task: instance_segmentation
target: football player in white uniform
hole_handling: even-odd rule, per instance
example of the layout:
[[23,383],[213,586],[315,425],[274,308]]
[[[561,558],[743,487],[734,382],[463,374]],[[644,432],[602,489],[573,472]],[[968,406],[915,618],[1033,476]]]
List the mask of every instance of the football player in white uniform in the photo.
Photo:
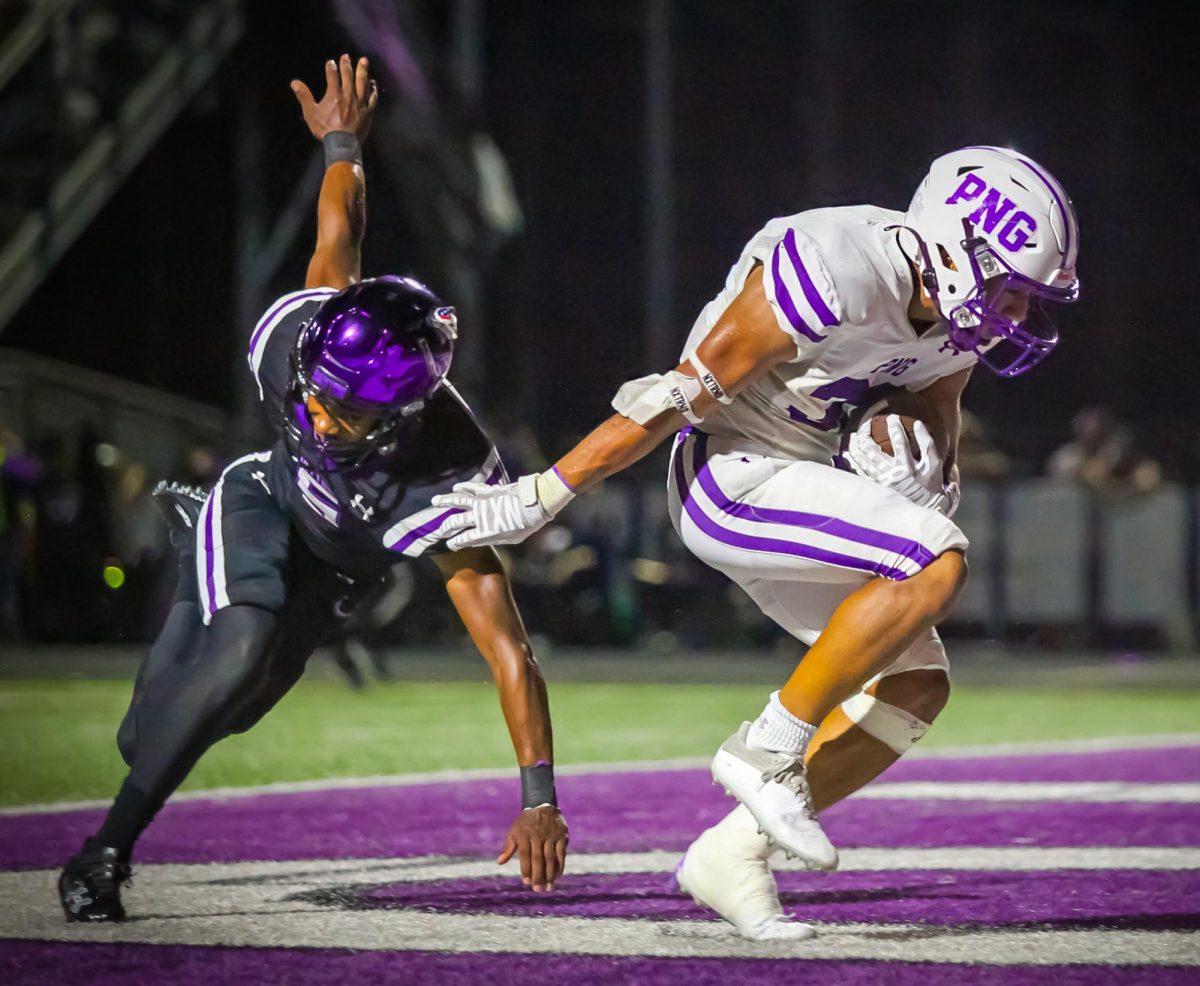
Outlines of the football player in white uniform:
[[[463,510],[442,528],[451,548],[520,542],[545,524],[576,495],[640,459],[669,436],[675,436],[668,481],[672,521],[690,551],[740,584],[762,610],[809,647],[800,664],[752,723],[743,723],[713,758],[713,777],[742,804],[690,846],[676,874],[683,888],[755,939],[805,938],[813,931],[784,917],[766,858],[779,848],[815,869],[835,869],[838,856],[817,821],[818,812],[872,780],[924,734],[949,697],[948,662],[934,625],[948,612],[965,579],[967,540],[950,518],[958,499],[955,462],[960,396],[977,361],[1002,376],[1017,376],[1047,356],[1058,339],[1042,305],[1076,300],[1077,220],[1064,188],[1045,169],[1017,152],[997,147],[967,147],[936,158],[906,213],[866,205],[819,209],[770,221],[746,246],[717,297],[700,312],[676,369],[625,383],[612,402],[616,412],[547,471],[503,486],[463,483],[433,503]],[[897,417],[888,419],[894,456],[872,441],[867,423],[851,436],[845,459],[838,455],[838,435],[848,411],[872,403],[885,385],[898,386],[932,401],[945,442],[941,451],[920,422],[913,427],[920,456],[910,454]]]

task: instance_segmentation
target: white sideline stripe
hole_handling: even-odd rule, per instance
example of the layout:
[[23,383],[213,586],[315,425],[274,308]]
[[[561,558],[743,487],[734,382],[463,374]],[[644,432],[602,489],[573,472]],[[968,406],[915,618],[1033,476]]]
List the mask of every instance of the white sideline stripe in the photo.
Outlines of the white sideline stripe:
[[882,799],[980,801],[1021,801],[1191,803],[1200,802],[1200,783],[1173,783],[1147,784],[1099,781],[1095,782],[937,782],[909,782],[885,783],[867,787],[850,796],[856,799]]
[[[0,912],[0,938],[158,944],[458,952],[526,952],[567,954],[892,960],[995,965],[1076,963],[1092,965],[1155,964],[1200,965],[1200,932],[978,928],[914,924],[817,924],[818,938],[800,943],[772,944],[748,942],[720,921],[656,921],[609,918],[521,917],[486,914],[437,914],[415,909],[343,910],[298,897],[306,892],[489,875],[505,877],[518,894],[515,865],[499,868],[489,860],[460,861],[427,857],[403,860],[331,860],[138,867],[139,878],[124,897],[139,919],[121,925],[66,925],[53,892],[56,871],[0,872],[0,899],[23,903]],[[1195,850],[1101,848],[1085,850],[996,849],[924,850],[865,849],[846,852],[846,865],[879,869],[947,868],[948,856],[961,863],[981,861],[983,854],[1038,870],[1051,855],[1104,865],[1157,854],[1159,863]],[[571,873],[655,872],[665,878],[679,854],[653,853],[572,856]]]
[[[265,794],[302,793],[370,787],[404,786],[428,783],[516,779],[516,768],[453,769],[414,773],[319,779],[238,787],[225,787],[179,792],[171,796],[171,802],[244,798]],[[1185,733],[1093,738],[1058,741],[965,746],[927,749],[917,748],[905,754],[905,759],[955,759],[985,756],[1028,755],[1082,752],[1105,752],[1140,749],[1167,748],[1200,744],[1200,733]],[[556,765],[556,774],[560,776],[600,773],[700,769],[709,767],[711,757],[697,757],[654,760]],[[0,816],[66,812],[109,807],[111,798],[0,806]]]

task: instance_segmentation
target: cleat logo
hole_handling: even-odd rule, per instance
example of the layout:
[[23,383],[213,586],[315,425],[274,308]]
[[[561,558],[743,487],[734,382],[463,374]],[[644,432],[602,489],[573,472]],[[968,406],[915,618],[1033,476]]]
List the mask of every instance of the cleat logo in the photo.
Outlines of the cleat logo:
[[67,906],[73,914],[79,914],[83,908],[90,905],[95,901],[85,886],[77,885],[70,890],[66,896]]

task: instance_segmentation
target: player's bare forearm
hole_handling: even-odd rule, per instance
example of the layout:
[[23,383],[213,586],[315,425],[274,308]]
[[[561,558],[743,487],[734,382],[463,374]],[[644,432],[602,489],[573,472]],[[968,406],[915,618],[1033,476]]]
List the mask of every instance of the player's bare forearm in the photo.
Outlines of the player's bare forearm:
[[553,762],[553,740],[547,690],[512,595],[510,584],[497,553],[492,548],[472,548],[434,557],[442,573],[449,596],[473,641],[490,668],[497,686],[502,710],[519,764],[527,767],[540,761]]
[[317,215],[317,244],[307,270],[306,287],[332,287],[341,290],[361,278],[361,245],[366,219],[365,180],[361,164],[360,145],[369,132],[377,102],[377,85],[368,75],[369,63],[365,57],[354,62],[347,53],[325,63],[325,91],[319,103],[304,82],[293,79],[291,86],[300,106],[305,122],[314,138],[325,143],[327,166],[319,195]]
[[332,164],[326,171],[322,182],[317,211],[317,242],[307,270],[306,287],[331,287],[341,289],[358,281],[361,276],[361,243],[365,229],[366,215],[365,174],[360,166],[345,161]]
[[[696,355],[727,397],[732,399],[780,363],[797,355],[794,342],[780,329],[764,293],[761,266],[750,273],[743,288],[696,349]],[[609,418],[555,464],[561,477],[578,493],[637,462],[687,422],[678,411],[665,411],[643,425],[619,414]],[[718,408],[719,400],[709,389],[697,387],[698,392],[690,401],[691,412],[701,420]],[[699,379],[699,375],[690,358],[675,368],[678,374]]]
[[666,438],[678,431],[686,422],[677,412],[666,412],[644,426],[620,415],[613,415],[590,433],[556,463],[556,467],[566,483],[575,491],[581,492],[637,462],[660,444]]
[[921,395],[933,403],[945,427],[949,439],[947,456],[945,462],[945,477],[946,481],[959,482],[959,471],[957,463],[957,452],[961,429],[961,398],[971,374],[971,367],[942,378],[920,391]]

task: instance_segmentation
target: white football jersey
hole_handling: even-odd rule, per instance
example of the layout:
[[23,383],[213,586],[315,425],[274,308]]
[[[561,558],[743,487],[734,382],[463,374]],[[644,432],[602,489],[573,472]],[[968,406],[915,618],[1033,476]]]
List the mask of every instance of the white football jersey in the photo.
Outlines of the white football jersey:
[[739,440],[770,454],[827,463],[837,450],[840,428],[848,409],[866,404],[872,388],[890,384],[917,392],[939,379],[973,365],[976,356],[950,346],[943,323],[918,336],[906,315],[913,290],[912,269],[897,243],[895,226],[903,221],[903,213],[870,206],[850,206],[813,210],[772,220],[747,244],[720,294],[702,310],[687,340],[680,360],[690,357],[740,290],[756,265],[763,265],[763,287],[781,329],[795,341],[797,355],[708,415],[700,426],[705,433]]

